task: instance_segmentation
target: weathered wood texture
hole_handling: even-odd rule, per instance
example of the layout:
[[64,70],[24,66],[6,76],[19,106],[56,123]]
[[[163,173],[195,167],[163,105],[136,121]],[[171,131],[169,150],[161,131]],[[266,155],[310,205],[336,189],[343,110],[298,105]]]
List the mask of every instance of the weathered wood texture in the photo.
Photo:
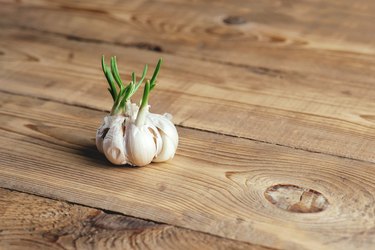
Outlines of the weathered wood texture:
[[[320,1],[182,1],[170,0],[148,1],[92,1],[0,0],[0,186],[113,211],[268,247],[294,249],[375,249],[375,31],[375,4],[371,1],[352,1],[346,0]],[[161,56],[165,59],[157,87],[151,99],[152,111],[173,113],[181,138],[181,143],[174,161],[141,168],[112,167],[95,149],[94,140],[95,131],[111,104],[99,63],[101,54],[118,55],[123,76],[131,70],[141,71],[144,64],[154,62]],[[120,240],[114,244],[149,243],[141,240],[149,234],[148,227],[140,233],[116,231],[122,224],[119,220],[114,228],[94,228],[98,235],[90,235],[91,225],[99,216],[112,217],[91,209],[56,202],[74,211],[62,227],[39,229],[27,237],[35,237],[47,247],[57,245],[60,230],[73,233],[67,238],[62,236],[67,248],[76,242],[93,248],[113,241],[106,236],[113,233],[131,238],[133,243]],[[168,237],[181,241],[181,247],[194,247],[186,242],[197,238],[197,247],[253,247],[253,245],[233,245],[231,241],[167,225],[157,225],[151,230],[150,247],[175,246]],[[4,230],[0,236],[14,239],[15,247],[23,244]],[[15,205],[5,210],[5,216],[14,214]],[[35,221],[44,220],[41,215],[35,217]],[[8,224],[2,219],[0,229]],[[91,223],[87,228],[84,221]]]
[[[103,156],[97,154],[94,142],[94,134],[104,112],[14,95],[1,94],[1,145],[0,186],[29,192],[119,212],[133,216],[163,222],[230,238],[276,248],[301,249],[368,249],[374,246],[375,220],[375,164],[304,151],[184,128],[179,128],[181,142],[177,155],[173,161],[140,168],[111,167]],[[317,202],[324,205],[322,211],[314,209]],[[289,187],[280,190],[279,184]],[[290,206],[286,203],[282,200],[289,200]],[[312,206],[306,209],[294,208]],[[326,203],[320,197],[327,199]]]
[[[103,88],[103,78],[98,68],[98,59],[102,53],[117,54],[126,70],[135,69],[141,70],[145,62],[155,61],[160,56],[166,58],[157,94],[158,100],[153,102],[156,111],[168,110],[174,114],[177,124],[297,148],[375,162],[375,102],[374,80],[375,76],[375,31],[374,4],[369,1],[356,2],[342,1],[247,1],[211,3],[206,1],[193,3],[189,1],[109,1],[105,3],[66,1],[4,1],[0,13],[2,60],[8,59],[0,74],[6,75],[7,83],[0,86],[2,90],[42,97],[108,110],[110,100]],[[83,85],[77,87],[77,81]]]
[[270,249],[264,247],[251,245],[246,243],[225,239],[193,231],[172,226],[104,212],[96,209],[71,204],[61,201],[56,201],[0,188],[0,249],[8,250],[21,249],[145,249],[234,249],[265,250]]

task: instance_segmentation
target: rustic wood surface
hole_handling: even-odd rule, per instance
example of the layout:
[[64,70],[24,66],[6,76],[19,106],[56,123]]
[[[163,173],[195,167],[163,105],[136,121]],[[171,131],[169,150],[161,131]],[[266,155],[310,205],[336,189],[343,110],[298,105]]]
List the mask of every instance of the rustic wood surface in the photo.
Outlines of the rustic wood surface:
[[[370,1],[206,1],[94,1],[0,0],[0,165],[0,187],[62,200],[58,201],[0,189],[0,248],[25,248],[29,243],[35,248],[165,248],[260,249],[270,247],[279,249],[375,249],[375,25],[375,4]],[[101,54],[118,56],[123,76],[133,70],[140,72],[145,63],[155,63],[160,56],[165,60],[156,90],[151,98],[152,110],[161,113],[168,111],[173,114],[181,139],[177,155],[172,161],[141,168],[112,167],[95,149],[95,131],[111,104],[99,63]],[[99,209],[117,212],[125,215],[107,214]],[[69,204],[65,201],[81,204],[92,208]]]

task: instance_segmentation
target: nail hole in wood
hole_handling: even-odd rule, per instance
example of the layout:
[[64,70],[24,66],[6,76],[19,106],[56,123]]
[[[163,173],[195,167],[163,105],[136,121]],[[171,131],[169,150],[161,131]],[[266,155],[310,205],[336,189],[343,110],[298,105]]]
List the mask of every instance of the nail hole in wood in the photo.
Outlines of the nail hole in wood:
[[246,23],[246,19],[244,17],[238,16],[229,16],[225,18],[224,17],[223,21],[225,24],[230,25],[238,25]]
[[156,52],[162,52],[164,51],[162,47],[160,45],[148,43],[146,42],[137,42],[139,43],[134,43],[133,45],[138,48],[141,49],[148,50]]
[[270,41],[276,43],[282,43],[286,41],[286,39],[280,36],[276,36],[276,35],[274,36],[270,36]]
[[264,194],[266,199],[277,207],[284,210],[291,212],[298,213],[315,213],[320,212],[324,210],[328,207],[329,203],[324,195],[314,190],[293,185],[280,184],[278,185],[272,186],[267,189]]

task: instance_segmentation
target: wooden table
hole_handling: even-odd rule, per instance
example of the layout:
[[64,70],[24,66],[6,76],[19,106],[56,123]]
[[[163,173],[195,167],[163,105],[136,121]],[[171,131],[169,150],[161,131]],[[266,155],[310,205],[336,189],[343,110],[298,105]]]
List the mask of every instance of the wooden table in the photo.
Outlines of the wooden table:
[[[148,1],[0,0],[0,138],[0,249],[263,249],[375,249],[375,2],[362,0],[302,1],[277,0],[273,1],[184,1],[170,0]],[[158,58],[164,59],[157,87],[151,97],[152,111],[157,113],[172,112],[180,137],[180,145],[173,161],[137,168],[112,166],[95,148],[95,132],[112,103],[100,65],[101,54],[117,56],[122,76],[128,81],[133,70],[140,74],[145,62],[153,68]]]

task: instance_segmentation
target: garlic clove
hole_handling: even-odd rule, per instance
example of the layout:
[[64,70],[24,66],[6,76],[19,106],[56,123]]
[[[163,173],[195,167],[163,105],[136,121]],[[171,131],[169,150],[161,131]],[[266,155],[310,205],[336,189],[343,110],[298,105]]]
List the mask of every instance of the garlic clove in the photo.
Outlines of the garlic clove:
[[107,159],[112,163],[118,165],[126,164],[128,160],[126,156],[125,147],[123,137],[124,139],[124,129],[123,124],[125,118],[122,116],[109,116],[110,124],[108,132],[105,137],[103,141],[103,151]]
[[171,115],[167,114],[161,115],[157,114],[149,113],[147,117],[146,123],[155,125],[159,132],[161,136],[162,140],[162,148],[159,154],[157,154],[153,160],[153,162],[161,162],[169,160],[173,158],[175,154],[178,144],[178,134],[176,128],[171,120]]
[[160,131],[164,132],[172,141],[175,147],[176,148],[177,148],[179,139],[176,127],[175,126],[171,120],[171,115],[167,113],[163,115],[151,113],[149,113],[147,119],[147,124],[152,124],[157,127]]
[[163,141],[158,129],[154,125],[150,124],[145,126],[148,126],[148,129],[151,133],[153,137],[156,147],[156,151],[155,156],[159,154],[161,152],[163,145]]
[[133,123],[129,122],[127,125],[124,139],[125,143],[126,152],[130,163],[137,166],[144,166],[150,163],[155,156],[161,148],[161,137],[159,133],[156,128],[150,125],[137,126]]
[[175,142],[167,135],[162,131],[160,132],[163,143],[163,146],[161,151],[153,160],[153,162],[162,162],[167,161],[173,158],[175,154],[176,150]]

